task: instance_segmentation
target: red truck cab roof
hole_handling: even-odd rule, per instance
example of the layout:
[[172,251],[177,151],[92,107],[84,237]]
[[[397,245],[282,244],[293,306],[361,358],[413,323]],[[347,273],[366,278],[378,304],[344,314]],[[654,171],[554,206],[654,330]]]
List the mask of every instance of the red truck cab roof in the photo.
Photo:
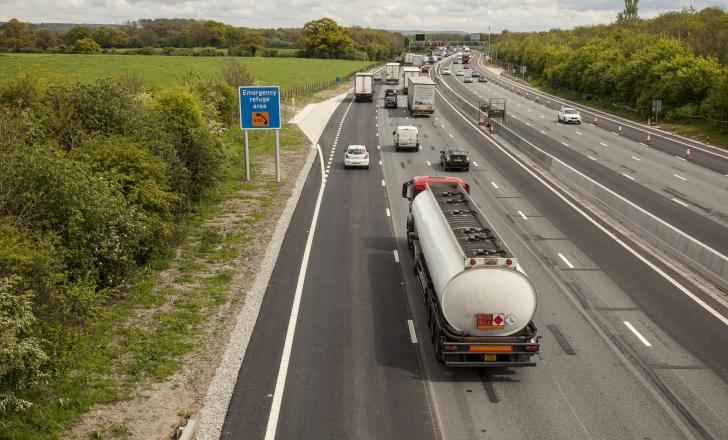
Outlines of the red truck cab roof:
[[[425,190],[427,183],[457,183],[464,188],[466,192],[470,193],[470,185],[466,184],[463,180],[457,177],[431,176],[416,176],[412,178],[412,180],[404,183],[402,196],[411,200],[419,193]],[[411,185],[413,191],[409,192],[407,187]]]

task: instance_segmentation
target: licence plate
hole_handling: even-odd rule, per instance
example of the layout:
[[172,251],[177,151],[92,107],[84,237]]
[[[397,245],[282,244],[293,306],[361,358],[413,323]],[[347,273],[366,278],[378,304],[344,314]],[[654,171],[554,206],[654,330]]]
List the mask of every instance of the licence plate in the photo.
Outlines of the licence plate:
[[458,163],[463,161],[461,160],[463,159],[454,159],[453,162],[458,162]]
[[484,356],[484,360],[487,362],[495,362],[496,360],[496,354],[485,354]]

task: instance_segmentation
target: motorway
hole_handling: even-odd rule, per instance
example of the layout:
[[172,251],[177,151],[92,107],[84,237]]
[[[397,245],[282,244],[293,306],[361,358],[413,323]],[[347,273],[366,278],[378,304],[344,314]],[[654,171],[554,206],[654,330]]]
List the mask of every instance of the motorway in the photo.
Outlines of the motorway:
[[[599,439],[603,438],[678,439],[728,439],[728,332],[725,324],[696,303],[680,287],[701,296],[725,317],[728,313],[722,303],[698,291],[680,272],[637,246],[605,220],[588,212],[582,202],[536,175],[531,166],[465,118],[438,93],[435,115],[429,118],[409,118],[404,95],[395,111],[383,109],[383,87],[377,86],[375,103],[352,102],[351,94],[332,117],[319,142],[323,161],[313,167],[283,244],[238,380],[223,428],[223,438],[238,439]],[[543,338],[536,368],[446,369],[434,359],[420,288],[411,269],[412,259],[403,234],[408,205],[401,197],[401,184],[415,175],[458,175],[473,186],[472,195],[539,290],[538,309],[534,320]],[[592,161],[588,145],[604,134],[591,127],[564,127],[546,119],[550,113],[505,92],[475,83],[470,98],[475,102],[490,94],[507,97],[535,131],[580,131],[566,147],[556,134],[533,139],[545,148],[557,142],[563,148],[553,151],[568,159],[578,156],[603,168],[583,170],[598,178],[618,176],[632,183],[614,168],[635,147],[612,141]],[[643,164],[630,167],[641,176],[628,195],[656,194],[668,183],[688,199],[715,212],[726,212],[718,197],[725,185],[713,185],[713,176],[691,164],[681,173],[716,193],[700,194],[671,182],[661,153],[645,150],[638,156]],[[443,173],[439,165],[439,149],[457,144],[470,150],[472,165],[469,172]],[[418,152],[394,152],[391,132],[397,124],[418,126],[422,149]],[[723,218],[704,211],[695,217],[703,239],[717,246],[727,237]],[[341,149],[350,144],[367,144],[372,162],[369,170],[344,170]],[[672,223],[687,219],[673,208],[699,212],[694,207],[663,203],[654,195],[635,203],[654,203]],[[439,80],[461,93],[469,93],[455,76]],[[320,204],[317,199],[322,180],[324,184]],[[305,276],[302,288],[298,282],[301,271]]]

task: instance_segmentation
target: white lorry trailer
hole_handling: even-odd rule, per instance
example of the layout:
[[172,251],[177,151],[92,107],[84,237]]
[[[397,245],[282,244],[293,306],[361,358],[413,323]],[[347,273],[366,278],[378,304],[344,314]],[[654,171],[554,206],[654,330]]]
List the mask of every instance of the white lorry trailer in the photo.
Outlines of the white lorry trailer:
[[398,84],[400,75],[400,63],[386,63],[386,71],[385,84]]
[[501,241],[484,215],[474,203],[464,187],[456,182],[429,182],[417,193],[415,179],[403,184],[402,195],[410,200],[410,210],[406,230],[408,245],[413,250],[414,269],[422,287],[428,313],[428,323],[433,339],[436,359],[446,365],[456,367],[501,367],[536,366],[530,358],[539,353],[540,345],[536,327],[532,321],[536,308],[536,292],[533,284],[519,266],[517,260]]
[[413,58],[414,54],[412,53],[406,53],[404,59],[404,65],[407,66],[411,66],[413,61]]
[[408,94],[408,79],[411,77],[418,77],[421,73],[420,68],[412,66],[405,66],[402,70],[402,74],[403,86],[402,93],[406,95]]
[[355,74],[355,101],[366,101],[371,102],[373,99],[373,73],[369,72],[365,73],[360,72]]
[[433,80],[426,76],[408,77],[408,96],[407,100],[408,104],[408,108],[412,116],[428,116],[434,114],[435,104],[435,93],[436,85]]
[[423,55],[418,55],[416,54],[412,56],[412,65],[417,67],[421,67],[424,63],[424,59]]

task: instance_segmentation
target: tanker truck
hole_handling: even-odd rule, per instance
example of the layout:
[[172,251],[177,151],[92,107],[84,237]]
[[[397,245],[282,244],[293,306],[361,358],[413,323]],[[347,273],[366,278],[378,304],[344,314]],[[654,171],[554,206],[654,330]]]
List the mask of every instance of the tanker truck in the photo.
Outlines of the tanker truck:
[[458,181],[426,180],[416,178],[403,185],[402,196],[410,200],[410,211],[407,221],[406,232],[408,245],[413,253],[414,270],[420,282],[428,316],[428,324],[433,341],[435,359],[450,367],[516,367],[537,365],[531,358],[539,352],[539,336],[532,320],[536,309],[536,292],[534,286],[487,219],[468,194],[469,187]]

